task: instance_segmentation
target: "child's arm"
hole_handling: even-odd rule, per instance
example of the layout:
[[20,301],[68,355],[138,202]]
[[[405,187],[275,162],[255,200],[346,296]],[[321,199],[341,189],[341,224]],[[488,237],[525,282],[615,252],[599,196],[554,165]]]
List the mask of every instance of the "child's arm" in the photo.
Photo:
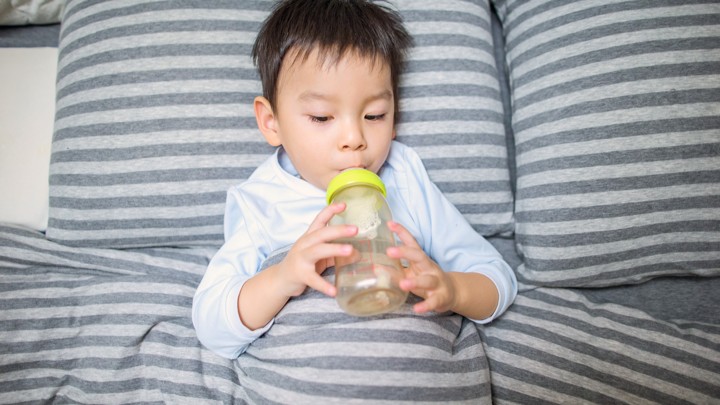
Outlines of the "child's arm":
[[451,311],[475,320],[487,319],[494,314],[498,306],[499,294],[495,283],[488,277],[480,273],[444,272],[422,249],[411,234],[401,225],[395,222],[390,222],[388,227],[400,237],[402,245],[388,249],[388,255],[397,259],[405,259],[410,263],[406,273],[407,277],[400,283],[401,288],[426,299],[414,306],[414,310],[419,313],[423,313],[431,311],[440,312]]
[[357,227],[347,225],[327,226],[331,218],[344,210],[345,204],[334,204],[326,207],[318,215],[305,233],[296,242],[281,262],[258,273],[246,282],[241,289],[237,299],[238,315],[245,326],[253,331],[264,326],[277,315],[290,298],[301,294],[309,287],[331,296],[335,296],[336,288],[325,280],[320,275],[325,269],[334,264],[333,256],[346,256],[352,253],[352,246],[330,242],[336,239],[351,237],[357,233]]
[[226,212],[226,231],[227,241],[213,258],[194,296],[192,316],[198,339],[208,348],[226,358],[237,358],[252,342],[269,329],[273,317],[278,313],[290,296],[302,293],[307,285],[333,296],[334,290],[319,274],[332,264],[332,256],[342,254],[343,245],[322,242],[339,236],[352,236],[357,230],[342,226],[326,227],[327,222],[337,212],[342,212],[343,206],[331,206],[323,209],[306,232],[297,241],[282,263],[258,272],[263,260],[258,253],[250,232],[243,221],[227,221],[238,216],[232,213],[242,208],[232,202]]
[[[517,293],[517,281],[512,269],[492,245],[483,238],[431,180],[419,156],[410,147],[400,147],[401,154],[393,163],[398,167],[408,166],[403,170],[398,172],[399,184],[407,184],[406,194],[394,201],[405,205],[406,211],[412,214],[400,221],[417,233],[416,238],[408,231],[398,235],[403,243],[394,253],[394,257],[403,258],[407,255],[411,265],[410,276],[423,275],[416,281],[405,281],[413,292],[414,287],[422,297],[427,298],[425,303],[419,303],[415,310],[426,311],[431,307],[438,311],[446,306],[478,323],[490,322],[505,311],[513,302]],[[415,287],[414,282],[427,283]],[[398,225],[397,230],[406,228]]]

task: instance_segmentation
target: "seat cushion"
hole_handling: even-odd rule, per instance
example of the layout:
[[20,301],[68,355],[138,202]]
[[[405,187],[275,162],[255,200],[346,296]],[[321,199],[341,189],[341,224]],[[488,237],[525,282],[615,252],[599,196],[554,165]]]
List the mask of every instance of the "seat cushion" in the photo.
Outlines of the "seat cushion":
[[491,324],[480,328],[490,366],[494,402],[523,403],[715,403],[720,382],[720,330],[717,320],[716,309],[720,303],[717,292],[720,287],[720,278],[680,277],[654,279],[640,285],[612,287],[600,289],[540,288],[520,293],[510,311]]

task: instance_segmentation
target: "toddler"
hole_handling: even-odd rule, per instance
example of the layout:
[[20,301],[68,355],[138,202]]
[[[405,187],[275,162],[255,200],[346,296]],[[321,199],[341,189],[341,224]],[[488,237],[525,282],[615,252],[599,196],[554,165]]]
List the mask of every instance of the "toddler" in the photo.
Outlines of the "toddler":
[[[396,222],[388,224],[401,243],[387,250],[388,255],[408,264],[400,287],[420,297],[411,309],[417,314],[454,312],[479,323],[489,322],[504,312],[513,301],[518,287],[512,270],[488,242],[478,235],[432,182],[416,152],[395,140],[395,124],[398,114],[398,81],[406,52],[413,42],[397,14],[365,0],[292,0],[281,2],[265,22],[252,51],[263,83],[263,96],[255,98],[254,107],[258,127],[269,144],[277,147],[275,154],[257,168],[247,181],[229,190],[225,216],[225,243],[213,258],[193,300],[193,320],[199,339],[205,346],[227,358],[236,358],[272,327],[274,319],[289,300],[302,294],[308,287],[333,298],[337,290],[323,274],[335,257],[352,255],[352,246],[332,242],[355,235],[359,229],[349,225],[327,226],[331,218],[345,209],[343,204],[325,205],[325,191],[332,177],[349,168],[363,168],[378,173],[388,189],[387,199]],[[280,251],[286,253],[282,260],[260,271],[266,258]]]

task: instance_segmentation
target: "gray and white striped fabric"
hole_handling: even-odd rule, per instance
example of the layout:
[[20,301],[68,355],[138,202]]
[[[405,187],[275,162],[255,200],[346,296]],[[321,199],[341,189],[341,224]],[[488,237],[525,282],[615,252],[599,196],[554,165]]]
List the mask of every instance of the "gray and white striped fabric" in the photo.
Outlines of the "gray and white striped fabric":
[[238,384],[236,365],[203,349],[197,340],[191,320],[192,297],[212,253],[206,249],[152,249],[129,251],[66,247],[46,240],[42,235],[17,228],[0,227],[0,391],[0,403],[201,403],[212,400],[222,403],[243,403],[247,397]]
[[490,364],[493,398],[495,404],[539,404],[543,403],[596,404],[717,404],[720,392],[720,321],[718,317],[720,278],[668,278],[652,280],[644,284],[601,289],[587,289],[541,288],[520,293],[510,311],[488,326],[480,328]]
[[271,332],[255,342],[237,362],[224,359],[199,346],[190,318],[192,295],[214,250],[209,248],[161,248],[126,250],[66,247],[46,240],[40,233],[0,226],[0,403],[313,403],[357,403],[360,397],[373,404],[396,403],[402,398],[412,403],[489,403],[492,395],[493,403],[715,403],[720,387],[720,331],[718,315],[720,279],[661,278],[636,286],[580,290],[545,288],[521,292],[512,308],[492,324],[477,328],[456,316],[411,316],[407,307],[391,315],[368,319],[347,317],[339,311],[333,300],[311,292],[291,301],[279,315]]
[[461,1],[453,0],[421,1],[415,0],[397,0],[396,3],[415,42],[415,47],[410,55],[406,74],[402,77],[400,107],[401,113],[397,139],[414,148],[422,158],[431,178],[478,232],[486,236],[511,234],[513,229],[513,198],[511,189],[500,87],[494,55],[489,4],[486,0]]
[[[59,48],[57,109],[50,178],[50,215],[47,237],[67,245],[91,247],[130,247],[218,245],[222,243],[222,220],[226,189],[244,180],[271,151],[257,130],[251,100],[262,91],[250,54],[257,31],[275,1],[241,1],[119,0],[113,1],[69,0],[65,11]],[[404,118],[398,129],[401,140],[419,150],[432,177],[479,232],[489,235],[511,231],[512,205],[496,70],[493,62],[487,0],[400,1],[394,6],[401,12],[418,45],[411,55],[408,73],[402,77],[400,104]]]
[[[339,403],[391,404],[400,402],[416,404],[443,403],[470,404],[492,404],[488,364],[476,325],[456,314],[432,315],[415,315],[411,306],[421,300],[412,294],[403,306],[394,312],[377,317],[359,318],[345,314],[333,299],[309,288],[299,297],[290,300],[277,316],[271,329],[252,344],[237,361],[241,369],[240,382],[253,400],[259,403],[275,402],[296,404]],[[287,251],[268,257],[263,268],[281,260]],[[329,282],[334,284],[334,269],[329,268],[322,275]]]
[[703,1],[657,1],[649,2],[593,0],[581,1],[499,1],[495,2],[504,28],[510,77],[517,164],[516,237],[524,262],[518,270],[520,280],[542,286],[603,286],[639,282],[662,275],[720,275],[720,3]]
[[218,245],[222,243],[222,222],[227,188],[249,175],[272,151],[256,130],[252,101],[261,89],[250,55],[256,33],[272,5],[269,1],[235,2],[211,1],[190,4],[182,1],[134,0],[103,1],[69,0],[65,9],[60,38],[55,131],[50,170],[50,214],[47,237],[67,245],[107,247]]
[[415,316],[408,305],[397,313],[375,318],[353,318],[341,312],[334,300],[311,291],[289,302],[279,315],[271,332],[256,341],[240,359],[232,362],[200,347],[190,317],[193,293],[213,253],[212,248],[160,248],[120,250],[68,247],[45,240],[41,234],[0,226],[0,403],[209,403],[360,403],[381,404],[401,400],[417,403],[490,403],[489,371],[480,336],[475,326],[456,315]]

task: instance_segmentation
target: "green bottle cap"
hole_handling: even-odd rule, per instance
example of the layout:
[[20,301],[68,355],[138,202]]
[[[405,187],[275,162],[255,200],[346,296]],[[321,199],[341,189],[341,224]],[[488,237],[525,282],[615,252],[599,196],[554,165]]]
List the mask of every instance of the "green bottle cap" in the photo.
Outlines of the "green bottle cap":
[[349,187],[357,185],[363,185],[373,187],[382,193],[386,198],[386,188],[380,177],[371,171],[364,169],[349,169],[342,172],[333,178],[329,184],[327,189],[326,196],[327,203],[330,204],[337,193]]

